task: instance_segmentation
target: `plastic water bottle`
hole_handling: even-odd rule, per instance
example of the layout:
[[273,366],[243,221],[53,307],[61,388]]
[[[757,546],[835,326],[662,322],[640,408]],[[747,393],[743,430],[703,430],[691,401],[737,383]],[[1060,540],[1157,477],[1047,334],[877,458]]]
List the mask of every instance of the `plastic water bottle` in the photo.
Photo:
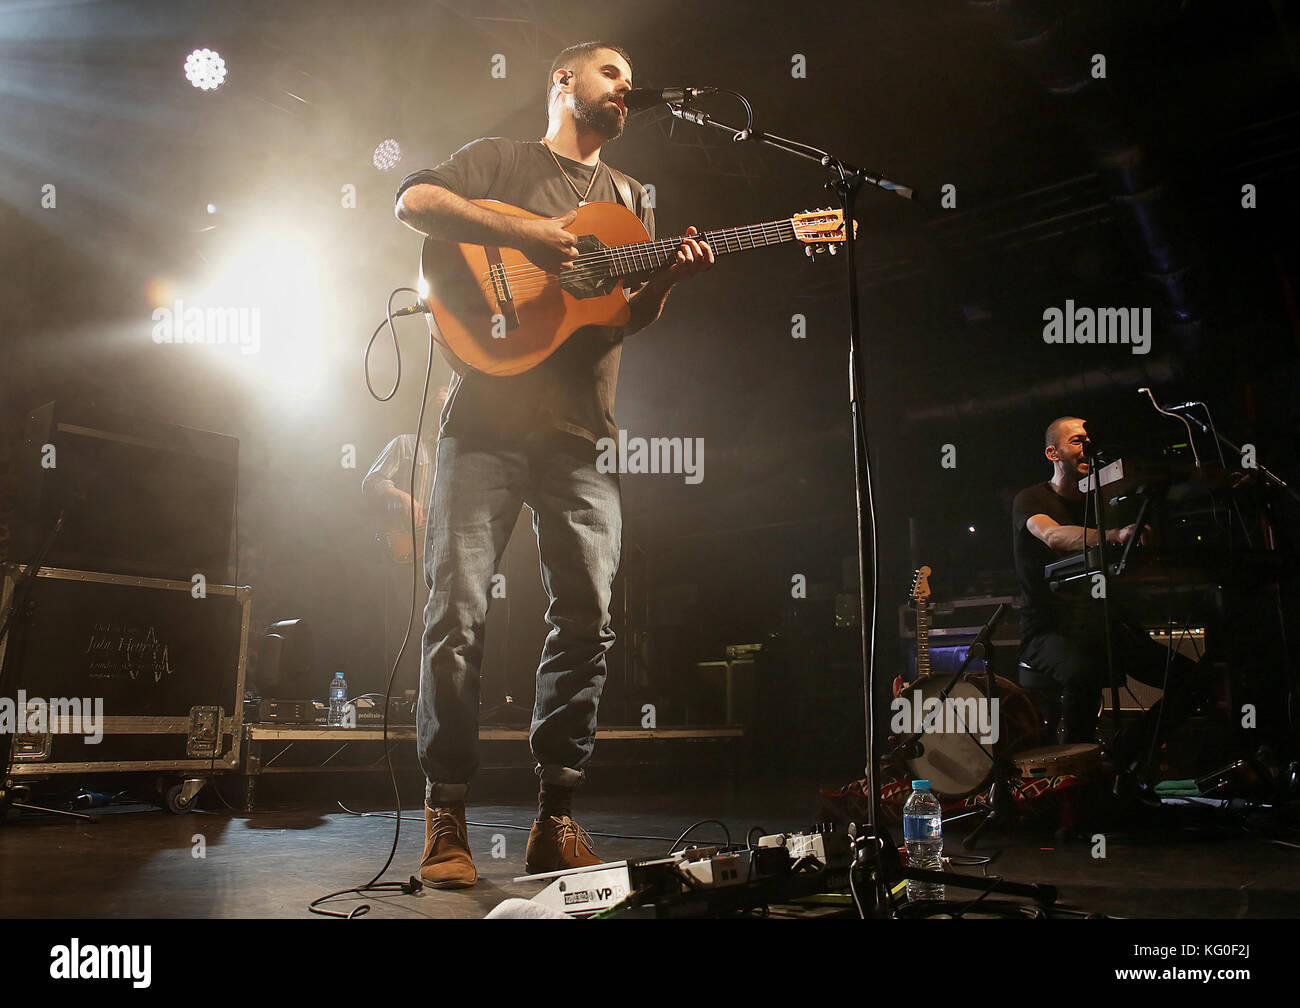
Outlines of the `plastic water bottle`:
[[342,671],[337,671],[330,683],[328,694],[329,706],[327,724],[341,726],[344,720],[344,711],[348,698],[347,691],[348,687]]
[[[929,780],[912,780],[913,792],[904,806],[903,815],[904,838],[909,867],[940,871],[942,866],[942,811],[939,801],[931,791]],[[928,899],[944,900],[944,884],[909,880],[906,885],[908,901]]]

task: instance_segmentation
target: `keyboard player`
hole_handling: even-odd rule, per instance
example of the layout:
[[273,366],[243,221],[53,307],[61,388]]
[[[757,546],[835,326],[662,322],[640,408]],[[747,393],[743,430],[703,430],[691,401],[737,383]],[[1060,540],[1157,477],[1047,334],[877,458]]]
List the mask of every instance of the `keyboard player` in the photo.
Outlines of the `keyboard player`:
[[[1098,544],[1094,518],[1085,529],[1085,497],[1078,485],[1091,472],[1085,457],[1085,420],[1067,415],[1051,422],[1045,433],[1045,456],[1052,466],[1052,479],[1021,490],[1013,502],[1013,552],[1021,594],[1023,638],[1020,659],[1052,677],[1062,688],[1062,708],[1067,743],[1095,743],[1102,688],[1109,686],[1110,673],[1106,653],[1106,608],[1090,591],[1054,594],[1044,573],[1045,565]],[[1129,779],[1150,748],[1157,727],[1167,729],[1181,723],[1191,711],[1192,682],[1196,677],[1196,665],[1152,640],[1148,634],[1123,619],[1113,601],[1110,607],[1110,644],[1116,672],[1165,689],[1165,697],[1111,743],[1109,754],[1118,773]],[[1133,525],[1105,531],[1113,560],[1137,530]]]

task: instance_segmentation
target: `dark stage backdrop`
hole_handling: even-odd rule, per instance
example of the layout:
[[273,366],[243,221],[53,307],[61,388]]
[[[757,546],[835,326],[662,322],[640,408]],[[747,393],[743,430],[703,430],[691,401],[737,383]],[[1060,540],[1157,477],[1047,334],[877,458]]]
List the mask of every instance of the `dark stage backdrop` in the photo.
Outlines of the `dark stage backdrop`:
[[[553,53],[573,41],[609,37],[630,50],[636,84],[712,84],[746,93],[763,128],[814,143],[919,188],[922,204],[866,190],[859,210],[867,395],[880,549],[880,673],[886,683],[904,665],[894,617],[917,561],[932,565],[937,597],[1009,586],[1009,501],[1019,488],[1048,477],[1040,432],[1058,414],[1081,413],[1135,454],[1162,450],[1183,433],[1135,392],[1150,385],[1164,401],[1206,400],[1221,427],[1287,478],[1297,476],[1298,210],[1296,13],[1261,0],[1227,6],[1114,0],[1089,5],[891,1],[833,7],[805,4],[347,3],[110,3],[0,11],[0,155],[1,507],[7,515],[26,472],[16,442],[25,410],[46,400],[76,400],[240,438],[239,579],[254,586],[255,623],[305,616],[314,626],[321,687],[335,668],[368,690],[382,685],[382,577],[359,481],[385,442],[416,424],[427,337],[419,320],[401,321],[402,387],[386,405],[366,394],[361,353],[392,288],[414,282],[419,240],[391,215],[396,182],[481,135],[536,138],[544,131],[543,84]],[[636,655],[619,647],[611,663],[609,717],[634,719],[646,697],[683,711],[697,661],[721,658],[726,645],[773,640],[805,652],[834,631],[834,596],[853,593],[854,512],[842,265],[784,247],[729,258],[673,295],[663,319],[625,346],[617,416],[630,435],[703,438],[705,476],[625,476],[625,559],[615,624],[647,635]],[[605,157],[654,189],[659,233],[775,219],[833,201],[821,169],[673,121],[659,110],[636,115]],[[525,513],[508,561],[509,610],[496,606],[484,704],[529,687],[543,609]],[[1077,306],[1150,309],[1145,347],[1045,343],[1044,310]],[[240,338],[217,346],[184,343],[185,308],[233,310]],[[180,65],[200,45],[222,51],[230,78],[212,93],[189,88]],[[400,141],[400,162],[381,172],[370,159],[383,139]],[[847,717],[839,700],[799,717],[829,723]],[[375,385],[392,382],[391,347],[379,344]],[[828,664],[781,688],[815,694]],[[739,105],[720,96],[706,106],[724,121],[739,121]],[[447,380],[445,363],[433,361],[433,387]]]

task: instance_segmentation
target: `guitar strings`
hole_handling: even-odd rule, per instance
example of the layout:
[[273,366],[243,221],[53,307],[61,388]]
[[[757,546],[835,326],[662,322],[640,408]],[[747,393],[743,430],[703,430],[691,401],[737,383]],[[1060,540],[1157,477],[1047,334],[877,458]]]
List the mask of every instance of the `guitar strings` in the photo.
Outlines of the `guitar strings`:
[[[658,254],[666,255],[679,249],[686,236],[610,247],[591,253],[580,255],[576,261],[585,264],[607,263],[621,259],[638,266],[637,260],[643,258],[648,259]],[[798,236],[787,220],[742,228],[725,229],[689,237],[715,244],[722,242],[722,251],[733,251],[746,249],[741,231],[756,232],[764,239],[764,244],[771,244],[770,239],[774,237],[779,241],[785,241]],[[537,267],[509,267],[505,272],[506,278],[538,269]],[[733,237],[736,245],[732,249]]]
[[[687,236],[608,247],[596,252],[583,254],[580,259],[616,258],[620,256],[637,255],[647,255],[657,252],[671,252],[679,248]],[[723,229],[689,237],[704,241],[715,241],[720,239],[729,244],[733,237],[739,245],[742,239],[742,232],[760,232],[765,237],[770,237],[769,232],[776,230],[778,235],[794,229],[787,227],[791,222],[787,220],[739,228]]]
[[[578,281],[645,272],[666,264],[668,258],[678,249],[686,236],[617,246],[579,256],[572,268],[562,278]],[[800,233],[793,219],[784,220],[707,232],[698,236],[698,240],[710,242],[721,254],[799,239]],[[512,295],[527,296],[535,294],[562,279],[560,274],[547,272],[531,264],[509,267],[494,276],[490,270],[479,276],[481,288],[487,294],[501,278],[509,282]],[[610,274],[605,267],[612,263],[635,267],[627,274]],[[664,262],[656,261],[662,255]]]
[[[493,288],[495,279],[506,279],[512,295],[531,295],[561,280],[581,281],[648,272],[668,264],[668,259],[681,245],[669,245],[664,249],[665,261],[656,263],[653,259],[643,263],[640,259],[650,259],[646,252],[635,257],[619,254],[590,253],[575,260],[575,266],[562,274],[547,272],[536,266],[512,267],[493,276],[490,271],[479,275],[484,288]],[[777,240],[715,249],[719,254],[766,246],[790,239]],[[611,273],[605,268],[611,263],[634,267],[625,274]],[[702,236],[701,240],[710,240]]]
[[[678,250],[686,236],[676,238],[618,246],[579,256],[573,268],[564,274],[565,279],[584,280],[604,275],[603,267],[611,263],[640,267],[644,258],[646,269],[654,269],[667,264],[667,257]],[[789,220],[739,228],[725,229],[693,237],[717,246],[714,250],[724,253],[789,241],[799,236]],[[520,266],[506,268],[495,276],[509,280],[520,280],[521,284],[511,283],[512,289],[527,294],[538,288],[529,285],[544,277],[541,286],[560,278],[559,274],[543,271],[537,266]],[[490,270],[479,277],[486,283],[492,283],[493,275]],[[665,257],[664,263],[654,261],[661,255]],[[746,246],[744,238],[751,237],[751,243]]]
[[[612,264],[630,267],[626,275],[652,270],[668,264],[680,245],[676,244],[663,247],[657,255],[648,252],[630,253],[591,253],[577,257],[574,266],[563,274],[565,278],[578,280],[599,277],[607,274],[606,267]],[[489,270],[480,275],[482,280],[489,281],[495,277],[512,282],[540,276],[559,279],[560,274],[549,272],[532,265],[521,265],[507,268],[494,274]],[[721,254],[778,243],[782,238],[775,241],[768,241],[733,247],[719,244],[715,248],[715,254]]]

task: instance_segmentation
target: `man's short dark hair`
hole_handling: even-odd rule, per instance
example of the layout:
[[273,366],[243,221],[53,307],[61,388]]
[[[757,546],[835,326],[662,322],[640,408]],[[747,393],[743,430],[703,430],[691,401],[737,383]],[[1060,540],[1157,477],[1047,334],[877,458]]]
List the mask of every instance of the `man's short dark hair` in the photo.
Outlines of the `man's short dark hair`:
[[1046,429],[1045,434],[1045,447],[1051,447],[1056,445],[1060,434],[1062,425],[1067,422],[1073,420],[1079,420],[1083,419],[1073,415],[1064,415],[1053,420]]
[[626,50],[619,45],[603,41],[591,41],[577,44],[566,48],[557,55],[548,74],[546,97],[548,115],[556,90],[554,75],[557,70],[568,67],[574,69],[585,65],[596,51],[604,49],[616,52],[626,61],[631,69],[632,62]]

